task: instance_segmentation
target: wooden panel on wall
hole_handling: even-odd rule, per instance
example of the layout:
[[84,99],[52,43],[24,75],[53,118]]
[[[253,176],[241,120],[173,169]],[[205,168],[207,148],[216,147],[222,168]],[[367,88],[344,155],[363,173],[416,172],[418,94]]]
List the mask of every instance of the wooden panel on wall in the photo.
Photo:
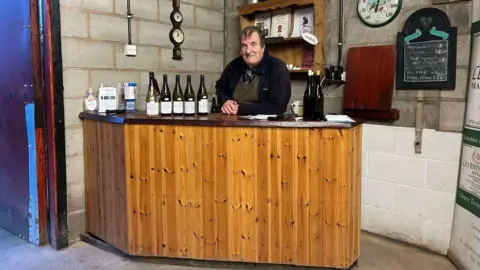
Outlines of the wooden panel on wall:
[[[133,255],[184,258],[322,266],[347,268],[357,260],[359,255],[360,231],[361,126],[349,129],[308,129],[208,127],[125,125],[127,191],[128,253]],[[97,232],[104,235],[109,233],[102,228],[90,225]],[[108,183],[102,182],[101,186],[111,187]]]
[[85,120],[84,123],[84,155],[85,177],[86,215],[86,228],[88,232],[111,244],[124,252],[128,252],[127,243],[126,194],[124,126],[116,124]]

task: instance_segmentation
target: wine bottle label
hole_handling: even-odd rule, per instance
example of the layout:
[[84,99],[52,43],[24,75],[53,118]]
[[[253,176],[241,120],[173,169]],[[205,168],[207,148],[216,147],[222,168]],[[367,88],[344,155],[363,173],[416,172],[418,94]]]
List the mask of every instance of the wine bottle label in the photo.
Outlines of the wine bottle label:
[[186,101],[185,104],[185,114],[194,114],[195,112],[195,102],[193,101]]
[[158,115],[159,111],[159,103],[154,101],[151,101],[146,104],[146,114],[149,115]]
[[199,101],[198,110],[199,113],[208,113],[208,101],[207,99],[203,99]]
[[181,101],[174,101],[173,104],[173,112],[176,113],[183,113],[183,102]]
[[161,102],[160,106],[161,104],[160,111],[161,109],[161,114],[171,114],[172,112],[172,103],[168,101],[166,102]]

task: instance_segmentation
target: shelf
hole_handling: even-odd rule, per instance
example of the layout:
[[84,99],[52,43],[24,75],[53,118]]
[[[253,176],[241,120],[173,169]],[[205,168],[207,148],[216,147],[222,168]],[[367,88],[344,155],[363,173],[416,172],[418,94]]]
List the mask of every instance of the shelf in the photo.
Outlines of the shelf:
[[238,12],[240,16],[246,16],[254,14],[256,12],[262,12],[272,10],[280,9],[289,7],[296,6],[300,7],[313,5],[314,0],[267,0],[267,1],[251,4],[246,5],[238,7]]
[[269,45],[270,44],[282,44],[295,43],[299,43],[306,42],[300,37],[287,38],[279,37],[269,37],[265,38],[265,44]]

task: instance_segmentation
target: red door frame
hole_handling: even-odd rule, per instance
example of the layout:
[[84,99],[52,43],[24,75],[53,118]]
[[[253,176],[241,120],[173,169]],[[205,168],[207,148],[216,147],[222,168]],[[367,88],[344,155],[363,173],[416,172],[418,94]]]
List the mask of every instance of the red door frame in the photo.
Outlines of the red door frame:
[[66,168],[65,139],[63,87],[63,76],[60,23],[60,5],[59,0],[41,0],[43,4],[42,8],[43,14],[43,57],[44,73],[45,95],[46,136],[47,154],[47,169],[48,177],[47,182],[48,198],[49,242],[52,247],[58,250],[68,246],[67,203]]
[[32,49],[33,78],[35,113],[34,111],[35,119],[36,161],[38,208],[37,212],[38,218],[38,244],[41,245],[46,244],[47,240],[47,210],[46,183],[47,179],[46,170],[45,132],[45,118],[43,90],[42,67],[42,60],[40,36],[39,7],[38,0],[30,0],[30,26]]

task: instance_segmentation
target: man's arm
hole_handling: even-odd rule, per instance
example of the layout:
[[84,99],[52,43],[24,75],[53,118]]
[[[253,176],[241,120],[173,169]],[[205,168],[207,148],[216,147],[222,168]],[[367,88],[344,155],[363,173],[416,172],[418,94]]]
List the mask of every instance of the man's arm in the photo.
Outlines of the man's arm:
[[228,100],[230,99],[226,91],[227,91],[228,87],[228,79],[227,79],[229,70],[231,65],[227,65],[227,66],[222,73],[219,79],[217,80],[215,85],[216,93],[220,107]]
[[270,78],[271,82],[269,86],[270,90],[269,96],[269,100],[263,102],[255,103],[240,103],[238,109],[238,115],[246,115],[269,114],[281,114],[285,112],[287,108],[291,95],[291,88],[290,75],[286,65],[277,64],[275,68],[273,73]]

